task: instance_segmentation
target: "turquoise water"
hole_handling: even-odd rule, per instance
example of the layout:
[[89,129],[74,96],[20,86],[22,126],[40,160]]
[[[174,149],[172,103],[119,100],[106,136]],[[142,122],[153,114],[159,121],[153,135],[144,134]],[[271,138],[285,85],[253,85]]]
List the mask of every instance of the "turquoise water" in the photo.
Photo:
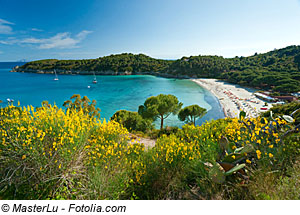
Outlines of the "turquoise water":
[[[4,101],[2,106],[6,104],[6,99],[10,98],[20,102],[21,106],[26,105],[40,106],[42,101],[46,100],[53,104],[55,103],[61,108],[64,101],[69,99],[74,94],[79,94],[82,96],[86,96],[91,100],[96,99],[97,105],[101,110],[101,118],[109,119],[117,110],[123,109],[133,111],[137,111],[139,105],[143,104],[146,99],[151,96],[155,96],[159,94],[173,94],[186,106],[193,104],[197,104],[207,109],[208,113],[202,119],[197,121],[197,125],[208,120],[221,118],[225,117],[218,101],[211,93],[189,80],[185,80],[169,79],[145,75],[133,76],[97,76],[98,84],[92,84],[93,76],[71,75],[59,75],[59,81],[53,81],[54,75],[42,74],[20,73],[9,73],[10,69],[18,63],[0,63],[0,100]],[[165,125],[174,126],[180,126],[184,124],[172,115],[165,121]]]

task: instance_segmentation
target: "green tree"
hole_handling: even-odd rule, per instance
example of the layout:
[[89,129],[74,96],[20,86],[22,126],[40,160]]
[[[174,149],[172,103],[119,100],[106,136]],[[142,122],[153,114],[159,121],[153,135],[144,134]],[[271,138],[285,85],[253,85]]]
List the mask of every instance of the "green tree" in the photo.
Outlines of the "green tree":
[[198,105],[190,105],[180,110],[178,116],[179,120],[184,121],[187,123],[193,123],[195,126],[195,122],[197,118],[201,118],[207,113],[206,109],[201,107]]
[[298,92],[300,89],[299,85],[294,83],[286,83],[281,85],[280,85],[274,88],[274,89],[272,90],[286,93],[291,92]]
[[118,110],[111,118],[111,120],[113,120],[121,124],[130,131],[138,131],[147,132],[145,131],[150,130],[154,127],[152,123],[153,121],[150,119],[143,119],[141,115],[140,115],[136,112],[129,111],[125,110]]
[[138,113],[144,118],[149,118],[153,120],[160,119],[161,121],[161,125],[160,129],[163,129],[163,125],[164,119],[166,119],[171,114],[172,114],[176,115],[181,108],[183,104],[179,102],[177,97],[173,95],[171,95],[159,94],[161,95],[149,97],[144,103],[144,105],[139,106],[139,108]]
[[297,64],[299,72],[300,70],[300,54],[296,55],[294,58],[294,62]]

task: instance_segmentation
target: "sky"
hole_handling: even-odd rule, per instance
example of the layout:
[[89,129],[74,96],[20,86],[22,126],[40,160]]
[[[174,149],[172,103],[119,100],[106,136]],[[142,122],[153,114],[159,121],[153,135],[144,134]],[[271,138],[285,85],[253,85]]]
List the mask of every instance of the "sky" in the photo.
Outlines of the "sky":
[[0,0],[0,61],[17,61],[24,60],[29,61],[43,59],[88,59],[120,53],[142,53],[156,58],[167,59],[178,59],[184,56],[199,55],[220,55],[225,57],[246,56],[252,55],[256,52],[261,53],[291,45],[300,45],[300,0],[149,0]]

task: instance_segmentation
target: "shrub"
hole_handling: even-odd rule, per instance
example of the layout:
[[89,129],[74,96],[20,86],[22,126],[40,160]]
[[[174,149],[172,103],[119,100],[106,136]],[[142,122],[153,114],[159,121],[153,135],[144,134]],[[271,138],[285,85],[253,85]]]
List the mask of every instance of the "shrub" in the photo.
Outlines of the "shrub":
[[[298,175],[290,168],[299,157],[300,147],[293,119],[289,116],[273,117],[244,118],[246,113],[241,113],[240,119],[220,119],[205,123],[201,126],[185,125],[181,129],[175,128],[168,128],[161,130],[155,146],[145,151],[145,146],[134,140],[130,141],[127,129],[115,121],[102,121],[86,112],[81,108],[68,108],[66,111],[45,103],[39,108],[10,106],[0,109],[0,195],[2,199],[186,199],[258,199],[295,198],[297,190],[289,195],[282,189],[291,190],[293,183],[299,183],[296,179]],[[277,193],[267,192],[272,184],[276,184]],[[286,178],[290,174],[293,178]]]
[[44,107],[36,111],[32,106],[21,108],[10,107],[1,109],[1,123],[0,136],[2,140],[1,149],[1,182],[1,187],[4,188],[14,187],[15,191],[14,198],[24,198],[28,199],[35,198],[46,198],[55,195],[56,189],[68,179],[74,168],[81,165],[80,163],[84,156],[84,147],[89,135],[90,131],[97,123],[95,118],[90,118],[81,111],[75,111],[69,110],[65,113],[62,109],[58,109],[56,106]]
[[152,125],[152,120],[148,119],[143,119],[141,115],[140,115],[136,112],[129,111],[123,110],[119,110],[121,111],[117,111],[111,118],[111,120],[113,120],[121,124],[130,131],[139,131],[146,132],[154,128],[153,123]]
[[[63,106],[69,108],[67,109],[76,110],[78,111],[81,110],[86,114],[90,115],[92,117],[96,117],[100,118],[100,108],[96,108],[96,100],[90,101],[87,96],[84,96],[82,99],[81,96],[78,94],[74,94],[71,98],[63,103]],[[48,102],[46,102],[46,105],[48,105]],[[73,102],[72,99],[75,99]],[[44,107],[44,104],[43,105]]]
[[[143,172],[143,163],[138,162],[139,157],[144,151],[144,144],[128,143],[128,134],[126,129],[116,122],[101,122],[81,110],[69,109],[65,111],[54,106],[42,107],[37,110],[30,106],[21,108],[10,106],[0,110],[1,121],[0,134],[1,143],[0,148],[0,175],[2,198],[15,199],[74,199],[93,198],[97,199],[108,198],[118,198],[126,188],[121,182],[138,182]],[[107,182],[100,185],[99,175],[106,176],[101,178]]]

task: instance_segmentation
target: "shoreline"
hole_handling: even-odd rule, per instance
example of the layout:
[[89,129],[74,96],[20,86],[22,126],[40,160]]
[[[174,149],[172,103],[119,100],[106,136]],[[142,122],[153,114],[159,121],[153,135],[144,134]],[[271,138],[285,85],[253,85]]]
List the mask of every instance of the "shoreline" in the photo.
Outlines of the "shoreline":
[[[219,102],[223,112],[226,117],[232,118],[239,117],[240,109],[246,112],[247,116],[252,117],[256,117],[262,112],[267,110],[261,110],[262,107],[269,109],[272,105],[271,104],[260,99],[253,95],[253,92],[251,92],[245,87],[216,79],[200,78],[193,78],[186,76],[176,76],[169,74],[154,72],[146,72],[140,73],[124,72],[102,71],[77,71],[57,70],[57,73],[61,75],[93,75],[91,74],[112,76],[149,75],[159,77],[167,78],[184,79],[188,79],[194,82],[207,90],[215,96]],[[10,72],[32,73],[39,74],[54,74],[53,71],[33,70],[29,70],[17,68],[13,68]],[[266,102],[269,106],[263,106]]]
[[[239,113],[241,110],[245,111],[248,117],[256,117],[262,112],[267,110],[261,110],[262,107],[266,107],[265,104],[266,102],[254,96],[252,92],[241,86],[233,84],[223,81],[216,79],[209,79],[202,78],[198,79],[189,79],[209,91],[219,100],[225,116],[230,118],[239,117]],[[267,102],[268,106],[267,105],[268,110],[271,106],[272,108],[272,103]]]
[[[150,75],[158,77],[168,78],[183,79],[189,79],[192,77],[185,75],[175,75],[167,73],[159,72],[153,72],[149,71],[141,72],[136,72],[120,71],[116,72],[111,70],[99,71],[93,71],[73,70],[66,70],[56,69],[57,76],[58,75],[91,75],[112,76],[120,76],[141,75]],[[19,67],[15,67],[10,70],[10,72],[15,73],[13,72],[22,73],[26,73],[45,74],[55,74],[53,70],[40,70],[26,69],[22,69]]]

